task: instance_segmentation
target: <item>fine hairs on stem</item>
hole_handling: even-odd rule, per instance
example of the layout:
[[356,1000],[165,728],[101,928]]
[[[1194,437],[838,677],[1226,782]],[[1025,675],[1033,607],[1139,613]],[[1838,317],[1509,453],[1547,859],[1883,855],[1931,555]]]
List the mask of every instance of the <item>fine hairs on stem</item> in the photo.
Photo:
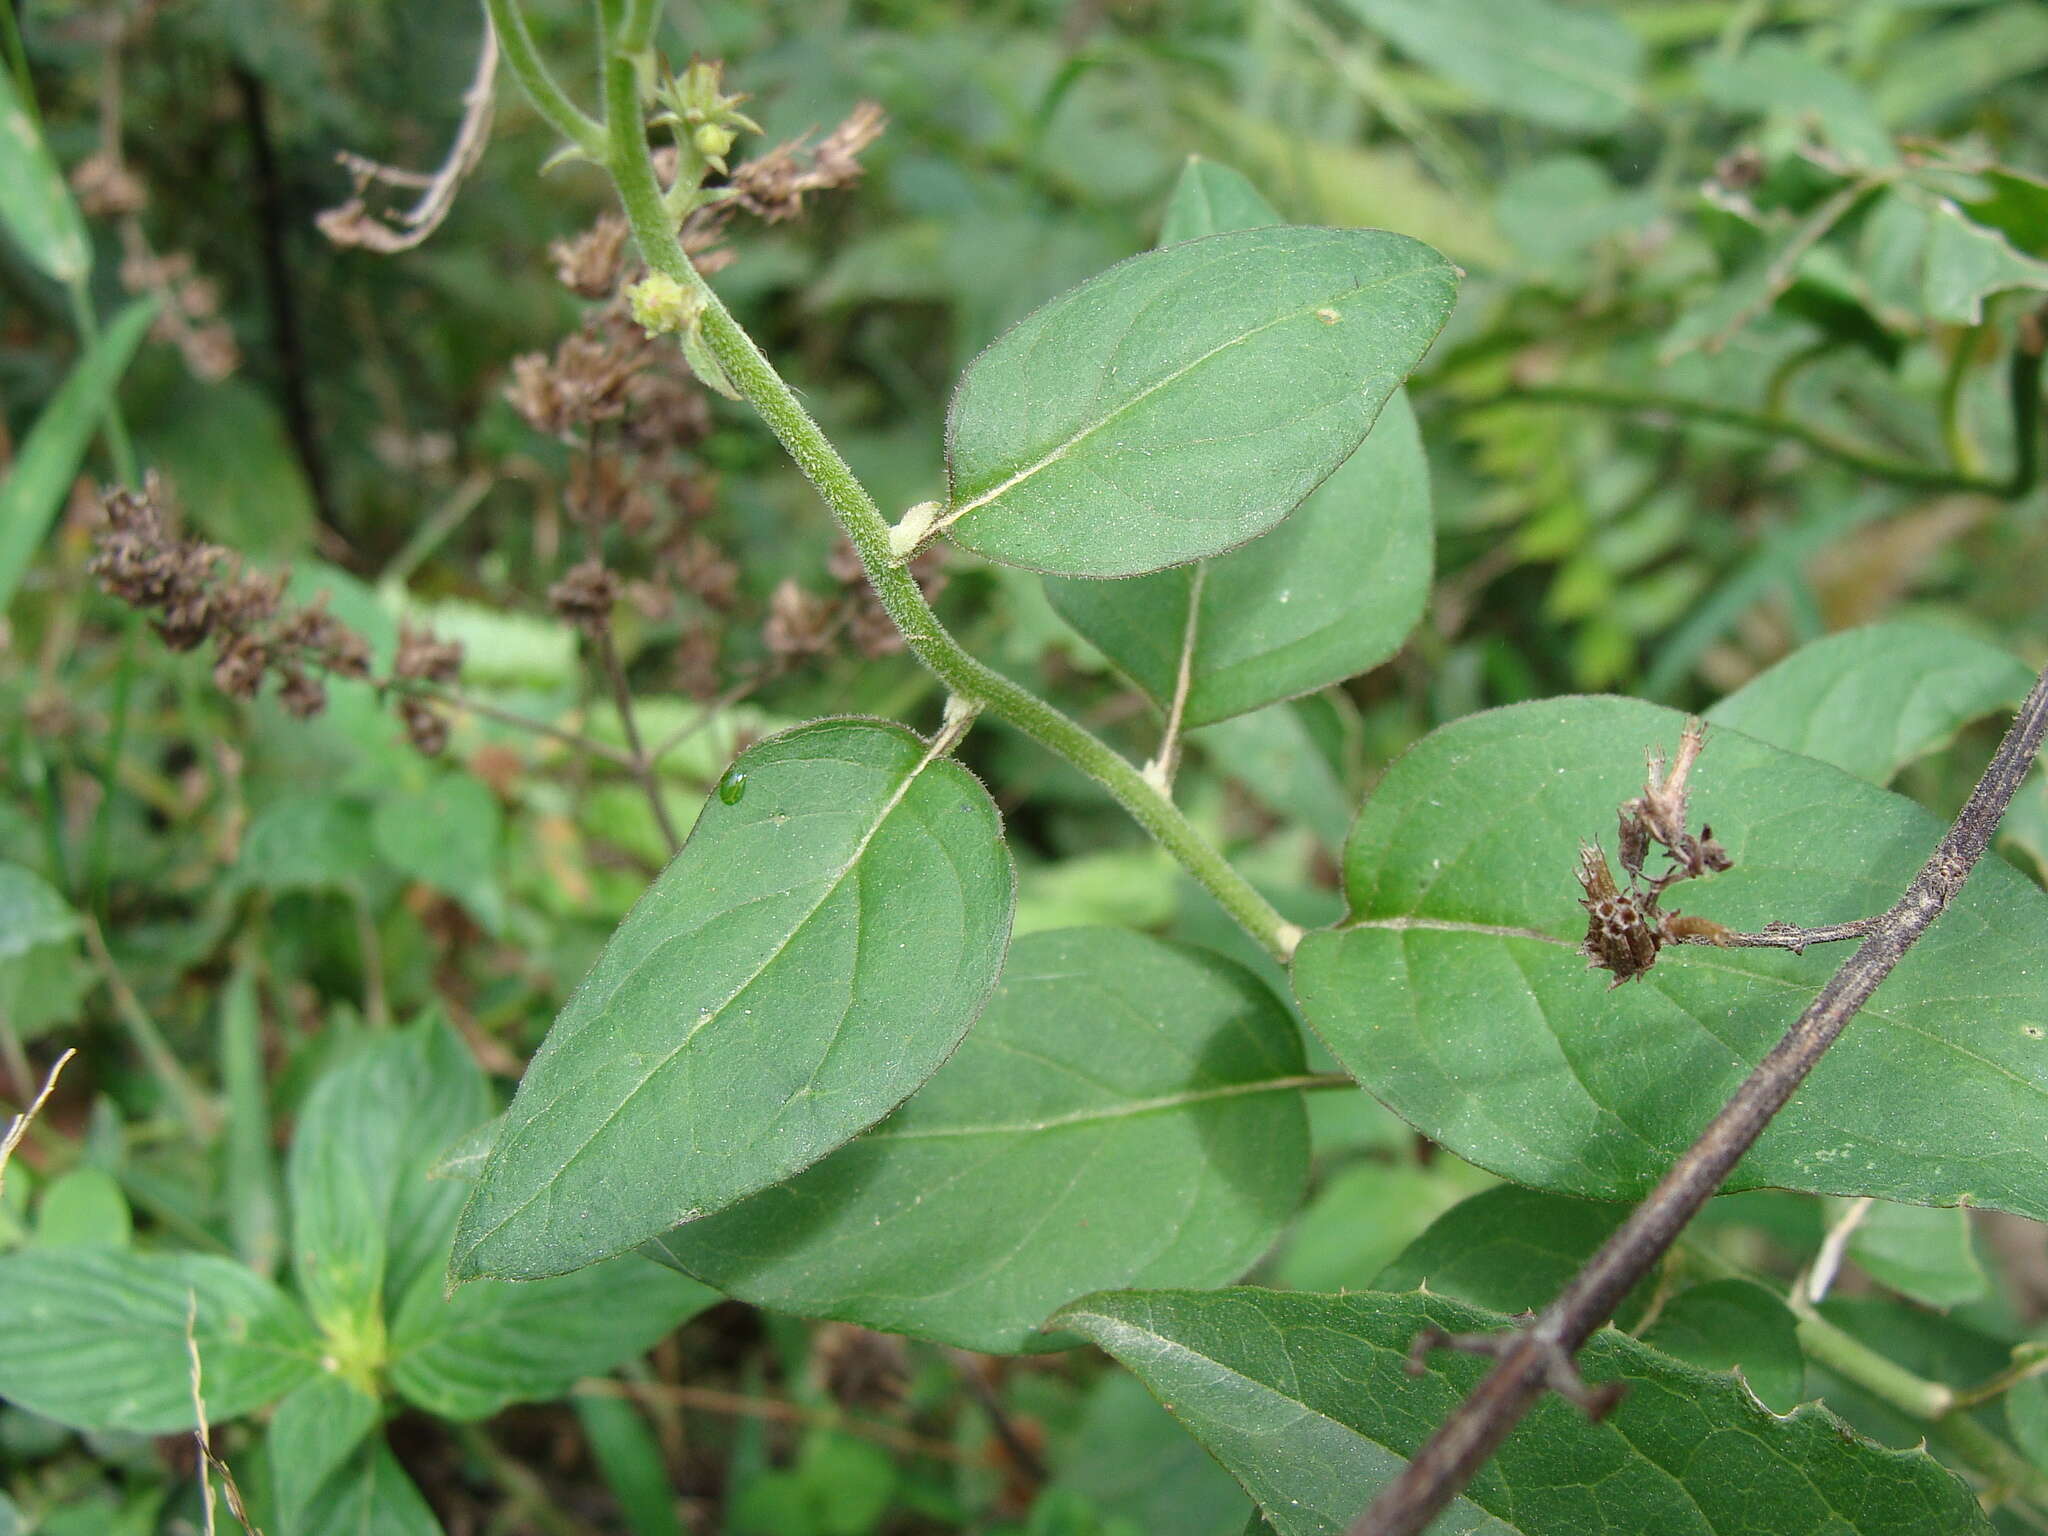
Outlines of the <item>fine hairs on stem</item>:
[[1569,1360],[1665,1253],[1904,955],[1954,898],[1988,845],[2048,732],[2048,670],[2043,670],[1956,821],[1890,911],[1870,921],[1861,943],[1645,1200],[1533,1323],[1489,1348],[1499,1362],[1349,1529],[1346,1536],[1416,1536],[1447,1506],[1550,1385],[1573,1376]]

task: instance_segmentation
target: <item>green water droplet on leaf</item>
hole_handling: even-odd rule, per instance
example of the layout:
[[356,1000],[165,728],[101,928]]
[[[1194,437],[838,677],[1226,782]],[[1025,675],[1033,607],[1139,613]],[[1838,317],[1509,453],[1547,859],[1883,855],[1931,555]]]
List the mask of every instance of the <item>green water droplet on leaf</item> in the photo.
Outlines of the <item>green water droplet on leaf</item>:
[[742,799],[746,788],[746,773],[735,767],[728,770],[719,782],[717,792],[720,799],[725,805],[734,805]]

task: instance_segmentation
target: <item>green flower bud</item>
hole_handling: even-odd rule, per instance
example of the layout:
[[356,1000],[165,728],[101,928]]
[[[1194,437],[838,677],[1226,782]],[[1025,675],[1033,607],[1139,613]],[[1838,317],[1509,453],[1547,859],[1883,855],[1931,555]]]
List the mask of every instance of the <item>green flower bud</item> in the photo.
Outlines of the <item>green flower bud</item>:
[[626,295],[633,319],[651,336],[686,331],[702,313],[702,302],[678,281],[665,273],[654,272],[628,288]]

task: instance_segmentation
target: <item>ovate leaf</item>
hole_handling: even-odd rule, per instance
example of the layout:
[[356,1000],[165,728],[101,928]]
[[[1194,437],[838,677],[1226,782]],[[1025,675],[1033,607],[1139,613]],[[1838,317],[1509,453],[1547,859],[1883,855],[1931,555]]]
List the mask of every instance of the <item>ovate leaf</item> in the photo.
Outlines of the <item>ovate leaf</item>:
[[368,1342],[384,1337],[384,1313],[424,1275],[437,1282],[463,1192],[460,1185],[428,1178],[429,1170],[459,1127],[472,1126],[489,1115],[490,1097],[480,1069],[460,1039],[438,1018],[430,1017],[401,1033],[385,1037],[324,1076],[311,1091],[301,1112],[288,1161],[293,1266],[299,1290],[316,1319],[340,1341]]
[[[1296,992],[1309,1018],[1346,1067],[1397,1113],[1468,1160],[1529,1186],[1612,1200],[1643,1194],[1838,968],[1842,952],[1668,947],[1644,979],[1612,990],[1576,950],[1586,928],[1573,872],[1581,838],[1612,838],[1617,806],[1643,787],[1642,750],[1676,747],[1683,717],[1642,702],[1570,697],[1479,714],[1437,731],[1394,765],[1362,811],[1345,853],[1349,923],[1308,936],[1295,960]],[[2037,963],[2048,898],[2002,861],[1986,860],[1733,1173],[1729,1188],[1771,1186],[1935,1204],[1977,1204],[2048,1218],[2048,971]],[[1944,830],[1920,807],[1833,769],[1724,729],[1711,732],[1693,780],[1693,815],[1727,845],[1735,867],[1666,900],[1736,929],[1841,921],[1887,910]]]
[[1132,1376],[1119,1370],[1100,1374],[1089,1391],[1068,1449],[1056,1460],[1054,1488],[1082,1496],[1105,1517],[1124,1520],[1138,1533],[1171,1533],[1175,1536],[1237,1536],[1244,1524],[1246,1500],[1231,1478],[1187,1435]]
[[1011,920],[1015,880],[993,803],[967,771],[900,726],[832,719],[777,735],[741,754],[724,791],[709,798],[686,847],[629,915],[560,1016],[528,1070],[457,1231],[453,1277],[536,1278],[597,1262],[789,1177],[885,1116],[938,1068],[966,1032],[996,982]]
[[501,818],[497,801],[487,785],[467,774],[449,772],[416,793],[388,793],[379,798],[371,816],[371,834],[378,852],[394,869],[461,900],[488,929],[495,930],[502,919],[502,899],[495,875]]
[[[1427,465],[1406,395],[1396,391],[1363,444],[1275,530],[1238,549],[1199,563],[1117,583],[1046,577],[1047,595],[1058,612],[1167,712],[1186,672],[1185,725],[1198,726],[1328,685],[1368,669],[1393,654],[1421,614],[1429,583],[1432,545]],[[1279,216],[1244,177],[1213,162],[1191,158],[1170,200],[1160,243],[1280,224]]]
[[267,1281],[235,1262],[211,1256],[75,1248],[23,1251],[0,1258],[0,1397],[74,1428],[157,1434],[194,1428],[188,1335],[199,1351],[203,1397],[210,1422],[230,1420],[289,1391],[318,1370],[319,1344],[298,1308]]
[[1214,1284],[1236,1278],[1272,1243],[1299,1201],[1309,1157],[1299,1030],[1266,985],[1230,960],[1125,930],[1082,927],[1019,939],[988,1011],[949,1064],[896,1116],[801,1176],[725,1212],[666,1233],[652,1251],[741,1299],[786,1312],[838,1318],[996,1353],[1071,1345],[1037,1331],[1056,1306],[1104,1283]]
[[12,70],[0,70],[0,164],[7,168],[0,176],[0,224],[30,260],[57,282],[69,284],[82,280],[91,265],[91,249],[83,222],[58,165],[47,146]]
[[[1370,1283],[1373,1289],[1386,1291],[1424,1289],[1509,1314],[1543,1308],[1626,1218],[1629,1206],[1569,1199],[1512,1185],[1501,1185],[1469,1197],[1440,1216]],[[1641,1312],[1640,1290],[1619,1306],[1616,1316],[1627,1327]]]
[[1249,180],[1231,167],[1192,154],[1186,162],[1165,210],[1157,245],[1162,247],[1222,232],[1275,226],[1286,222]]
[[1385,231],[1276,228],[1216,235],[1132,258],[1042,307],[997,340],[965,373],[949,414],[950,533],[964,548],[1011,565],[1075,576],[1128,576],[1223,552],[1275,526],[1346,459],[1441,328],[1454,297],[1456,269],[1426,245]]
[[717,1293],[683,1276],[625,1257],[568,1275],[529,1283],[478,1281],[444,1300],[439,1272],[423,1272],[392,1321],[391,1383],[407,1400],[441,1417],[459,1420],[485,1419],[511,1403],[557,1398],[581,1377],[603,1375],[641,1354],[689,1318],[720,1299]]
[[1597,5],[1567,4],[1554,0],[1345,0],[1351,11],[1421,64],[1468,89],[1482,104],[1570,131],[1601,132],[1619,127],[1637,105],[1643,54],[1642,44],[1611,10]]
[[1051,577],[1046,586],[1054,608],[1165,710],[1174,698],[1184,650],[1192,638],[1184,722],[1196,727],[1317,689],[1369,670],[1395,653],[1423,614],[1433,561],[1428,472],[1415,420],[1403,393],[1395,393],[1364,442],[1281,525],[1245,546],[1196,565],[1115,583]]
[[302,1530],[301,1515],[332,1476],[349,1461],[379,1422],[378,1401],[357,1386],[325,1370],[287,1395],[273,1414],[266,1437],[276,1505],[281,1523],[288,1533]]
[[1807,644],[1724,699],[1706,714],[1709,721],[1834,765],[1872,783],[1885,784],[1907,764],[1947,744],[1964,725],[1990,712],[2016,706],[2031,686],[2032,673],[2009,654],[1966,633],[1926,623],[1895,620],[1835,635]]
[[293,1531],[296,1536],[442,1536],[442,1526],[381,1435],[364,1443],[313,1497]]
[[1738,1277],[1688,1287],[1669,1299],[1642,1335],[1644,1342],[1694,1366],[1717,1372],[1739,1371],[1752,1392],[1772,1411],[1788,1412],[1800,1401],[1804,1386],[1804,1362],[1792,1313],[1779,1297],[1761,1285]]
[[57,891],[32,870],[18,864],[0,863],[0,960],[16,959],[36,947],[69,938],[79,927],[77,915]]
[[[1727,1375],[1697,1371],[1609,1329],[1596,1336],[1579,1358],[1589,1381],[1624,1381],[1631,1389],[1608,1418],[1594,1424],[1555,1396],[1542,1401],[1432,1530],[1538,1536],[1592,1529],[1739,1536],[1961,1536],[1990,1529],[1968,1488],[1922,1451],[1894,1452],[1862,1439],[1818,1405],[1777,1417]],[[1058,1324],[1086,1335],[1127,1364],[1253,1495],[1279,1536],[1338,1536],[1490,1365],[1463,1353],[1433,1352],[1420,1379],[1405,1371],[1410,1342],[1428,1325],[1455,1333],[1506,1329],[1509,1318],[1431,1294],[1362,1293],[1337,1297],[1241,1289],[1216,1292],[1124,1292],[1087,1297],[1057,1315]]]
[[1870,1206],[1852,1232],[1848,1252],[1858,1266],[1881,1283],[1931,1307],[1950,1308],[1974,1301],[1985,1295],[1988,1281],[1974,1251],[1968,1211],[1957,1209],[1936,1209],[1878,1201]]
[[[155,298],[138,299],[125,308],[81,357],[35,423],[0,481],[0,615],[6,611],[29,563],[70,490],[89,445],[125,371],[157,311]],[[0,196],[15,175],[16,166],[0,176]],[[10,108],[0,101],[0,122],[8,117]]]

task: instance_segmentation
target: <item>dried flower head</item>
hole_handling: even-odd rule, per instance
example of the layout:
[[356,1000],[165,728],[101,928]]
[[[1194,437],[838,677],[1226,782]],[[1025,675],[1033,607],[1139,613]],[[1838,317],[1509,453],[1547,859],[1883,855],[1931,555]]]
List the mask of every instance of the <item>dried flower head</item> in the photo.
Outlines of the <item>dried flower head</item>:
[[578,563],[548,589],[548,598],[555,612],[590,634],[597,634],[609,625],[611,614],[621,595],[620,579],[598,559],[592,558]]
[[1663,939],[1654,912],[1654,897],[1648,902],[1635,890],[1618,888],[1604,853],[1596,844],[1581,844],[1578,877],[1584,893],[1580,903],[1588,915],[1588,930],[1580,951],[1588,956],[1591,968],[1608,970],[1614,977],[1611,987],[1640,977],[1654,964]]
[[553,242],[549,248],[557,280],[583,298],[600,299],[613,294],[625,269],[625,250],[629,226],[623,216],[606,212],[589,229],[570,239]]
[[[1688,830],[1690,779],[1705,744],[1705,725],[1689,718],[1669,766],[1661,748],[1649,748],[1644,792],[1620,805],[1618,813],[1618,854],[1628,885],[1618,886],[1604,853],[1594,844],[1581,845],[1578,874],[1588,919],[1588,933],[1581,948],[1594,968],[1609,970],[1615,984],[1642,976],[1655,962],[1662,945],[1676,938],[1721,944],[1729,931],[1711,920],[1658,911],[1663,892],[1676,883],[1730,868],[1733,862],[1707,826],[1696,836]],[[1644,865],[1653,846],[1663,849],[1669,861],[1664,874],[1647,876]]]
[[804,196],[810,192],[842,188],[858,181],[863,172],[858,158],[883,132],[887,119],[880,106],[871,100],[858,103],[848,117],[812,149],[806,150],[801,139],[782,144],[767,154],[739,166],[731,178],[732,201],[769,223],[779,222],[802,214]]
[[835,603],[807,591],[792,578],[784,578],[771,595],[768,616],[763,628],[763,642],[774,656],[786,660],[820,653],[829,647],[835,627],[834,617]]

